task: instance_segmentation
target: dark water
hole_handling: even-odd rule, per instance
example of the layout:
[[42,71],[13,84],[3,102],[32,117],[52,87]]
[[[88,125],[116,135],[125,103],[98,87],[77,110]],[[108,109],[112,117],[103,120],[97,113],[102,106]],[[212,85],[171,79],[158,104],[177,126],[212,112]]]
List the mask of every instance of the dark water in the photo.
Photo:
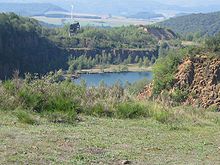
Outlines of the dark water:
[[121,73],[106,73],[88,74],[81,74],[80,78],[74,81],[78,84],[82,81],[80,80],[85,80],[87,84],[87,86],[98,86],[99,84],[102,80],[104,81],[106,85],[110,86],[114,84],[119,81],[122,85],[125,85],[126,82],[133,83],[137,81],[145,78],[149,80],[152,80],[153,76],[152,77],[152,72],[123,72]]

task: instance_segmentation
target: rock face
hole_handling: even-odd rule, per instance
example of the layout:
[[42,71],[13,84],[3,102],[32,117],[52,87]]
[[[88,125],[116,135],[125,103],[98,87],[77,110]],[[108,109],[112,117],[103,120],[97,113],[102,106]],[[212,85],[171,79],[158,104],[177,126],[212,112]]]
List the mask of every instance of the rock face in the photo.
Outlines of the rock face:
[[152,35],[159,40],[168,40],[177,38],[177,36],[172,30],[156,27],[150,27],[144,26],[140,26],[140,28],[141,28],[146,32]]
[[[196,106],[195,105],[206,108],[213,106],[220,108],[220,58],[209,58],[205,56],[201,56],[203,57],[188,58],[183,61],[179,66],[177,72],[175,76],[174,84],[172,88],[169,92],[170,94],[174,91],[177,90],[188,91],[188,95],[186,99],[184,100],[183,104],[192,105]],[[151,97],[153,93],[152,91],[152,87],[147,86],[149,87],[146,87],[144,92],[139,95],[139,98],[147,97]]]
[[191,59],[187,59],[178,67],[178,71],[176,75],[174,88],[181,89],[188,89],[189,91],[189,95],[187,100],[186,101],[187,104],[192,104],[190,105],[198,104],[201,106],[206,108],[212,105],[220,107],[220,59],[216,58],[210,59],[204,56],[205,57],[198,57]]
[[104,49],[98,49],[80,48],[73,48],[68,50],[69,54],[72,54],[72,56],[77,57],[81,56],[82,55],[86,55],[93,58],[98,54],[98,55],[107,54],[111,54],[112,56],[120,58],[121,62],[122,61],[128,58],[129,54],[130,55],[132,59],[131,59],[133,63],[135,60],[135,58],[136,56],[141,57],[148,57],[151,61],[152,57],[158,58],[158,47],[155,49],[150,50],[146,49]]

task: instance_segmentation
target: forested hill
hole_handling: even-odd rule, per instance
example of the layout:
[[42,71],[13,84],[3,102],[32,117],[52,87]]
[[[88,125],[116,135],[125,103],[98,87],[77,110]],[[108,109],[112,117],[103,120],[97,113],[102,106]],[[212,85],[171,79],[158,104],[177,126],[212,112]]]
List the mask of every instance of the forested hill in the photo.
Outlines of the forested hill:
[[159,23],[158,24],[162,27],[164,27],[172,29],[173,31],[182,35],[186,35],[190,33],[197,33],[198,35],[205,36],[207,35],[212,36],[220,32],[220,12],[213,12],[215,13],[199,14],[192,14],[178,17],[172,18],[163,22]]
[[54,43],[47,39],[43,33],[45,33],[43,29],[38,22],[32,19],[20,17],[12,13],[10,14],[0,14],[0,79],[6,78],[13,73],[14,70],[18,68],[21,73],[29,72],[36,73],[45,73],[49,71],[61,68],[67,67],[66,65],[67,58],[62,50],[57,47]]

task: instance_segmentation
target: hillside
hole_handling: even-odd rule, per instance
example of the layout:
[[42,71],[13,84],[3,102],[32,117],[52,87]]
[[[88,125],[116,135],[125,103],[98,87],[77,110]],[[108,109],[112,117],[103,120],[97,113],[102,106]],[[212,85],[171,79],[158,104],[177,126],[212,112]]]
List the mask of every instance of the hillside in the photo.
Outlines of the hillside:
[[53,11],[59,12],[63,12],[67,11],[62,8],[53,4],[47,3],[0,3],[0,12],[13,12],[20,15],[26,16],[30,16],[43,15],[48,12]]
[[220,12],[213,12],[215,13],[199,14],[191,14],[189,15],[172,18],[168,20],[158,23],[161,27],[164,27],[172,29],[173,31],[182,35],[185,35],[191,33],[201,33],[199,34],[203,36],[207,35],[212,36],[220,32]]
[[69,37],[68,26],[62,29],[58,29],[54,34],[51,39],[60,44],[60,46],[72,48],[87,48],[110,49],[116,49],[114,48],[121,49],[156,49],[158,45],[159,40],[169,40],[174,39],[178,36],[170,30],[165,29],[152,26],[144,26],[126,26],[111,28],[104,28],[86,27],[81,29],[75,36]]
[[45,37],[43,33],[43,29],[38,22],[32,19],[20,17],[14,14],[0,14],[0,78],[2,79],[6,78],[12,74],[14,70],[18,69],[22,73],[28,72],[35,73],[45,73],[52,70],[61,68],[66,66],[67,56],[63,56],[64,52],[53,43]]

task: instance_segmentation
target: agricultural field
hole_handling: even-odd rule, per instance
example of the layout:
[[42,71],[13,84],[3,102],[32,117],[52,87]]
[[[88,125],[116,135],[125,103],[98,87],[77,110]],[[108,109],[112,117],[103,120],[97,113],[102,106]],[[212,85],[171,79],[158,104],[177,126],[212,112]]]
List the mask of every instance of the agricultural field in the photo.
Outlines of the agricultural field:
[[[130,19],[122,17],[114,17],[110,18],[94,19],[82,18],[78,18],[74,20],[77,21],[83,26],[105,26],[110,27],[108,26],[115,27],[120,26],[137,25],[147,25],[155,23],[155,21],[140,20],[136,19]],[[33,18],[39,21],[42,21],[49,24],[60,25],[61,25],[64,23],[70,23],[71,21],[70,19],[60,18],[54,18],[42,16],[35,16],[31,18]]]

